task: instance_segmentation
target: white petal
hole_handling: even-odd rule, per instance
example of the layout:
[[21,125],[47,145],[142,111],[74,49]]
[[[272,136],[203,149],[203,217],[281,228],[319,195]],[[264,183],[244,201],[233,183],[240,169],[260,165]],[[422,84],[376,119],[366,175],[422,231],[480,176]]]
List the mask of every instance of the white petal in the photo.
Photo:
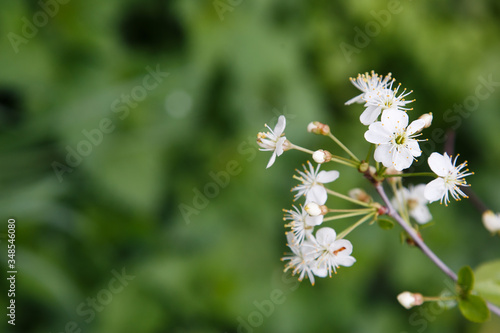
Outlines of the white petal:
[[378,162],[382,163],[384,166],[388,167],[392,166],[392,156],[393,152],[392,145],[388,144],[383,144],[376,147],[374,154],[374,159]]
[[328,271],[326,267],[326,264],[323,262],[321,265],[313,264],[312,269],[313,274],[317,276],[318,277],[325,277],[328,275]]
[[368,106],[360,116],[360,120],[363,125],[369,125],[375,122],[380,114],[381,112],[381,107],[375,106]]
[[318,216],[306,216],[305,221],[306,224],[310,226],[317,226],[322,224],[324,215],[320,215]]
[[429,200],[425,199],[424,193],[426,185],[427,184],[420,184],[414,187],[413,188],[411,196],[414,198],[421,204],[425,204],[429,202],[427,201]]
[[278,139],[276,143],[276,147],[275,152],[276,150],[276,155],[278,156],[282,155],[283,151],[283,143],[285,142],[286,138],[287,137],[282,137]]
[[319,172],[318,176],[316,177],[316,181],[323,184],[332,182],[336,180],[339,176],[339,172],[335,170],[331,170],[333,171],[323,171]]
[[365,132],[364,136],[367,141],[371,143],[378,144],[382,144],[390,142],[391,137],[390,139],[391,134],[381,122],[377,122],[370,125],[368,130]]
[[338,256],[336,259],[336,263],[339,265],[343,266],[348,267],[352,266],[356,261],[356,260],[354,257],[350,256]]
[[363,93],[359,95],[353,98],[352,98],[346,102],[345,101],[345,105],[350,105],[354,103],[362,103],[364,102],[362,98],[364,94],[365,93]]
[[323,185],[313,185],[309,190],[306,195],[306,202],[315,202],[319,205],[322,205],[326,203],[327,199],[327,192]]
[[266,167],[267,168],[268,168],[273,165],[276,159],[276,152],[273,152],[273,153]]
[[339,251],[337,254],[337,256],[347,256],[351,254],[353,249],[352,243],[349,241],[345,239],[341,239],[336,241],[334,246],[332,250],[335,251]]
[[386,109],[382,114],[381,122],[386,126],[388,131],[393,132],[397,132],[403,128],[406,128],[408,124],[408,115],[403,111],[391,109]]
[[273,131],[276,136],[277,137],[281,136],[281,135],[284,131],[286,124],[286,119],[284,115],[281,115],[278,119],[277,125],[275,126],[274,131]]
[[424,120],[418,119],[414,121],[407,127],[407,131],[408,135],[411,135],[420,131],[424,128],[425,124],[426,124]]
[[426,185],[424,192],[424,194],[425,198],[431,202],[439,200],[445,195],[446,191],[446,189],[444,179],[440,178],[437,178]]
[[423,224],[429,222],[432,218],[432,216],[427,206],[425,205],[417,205],[414,209],[410,211],[410,214],[418,223]]
[[413,161],[413,157],[408,149],[404,148],[399,148],[394,152],[393,159],[394,165],[393,163],[394,168],[398,171],[402,171],[402,170],[410,167]]
[[323,227],[316,232],[316,239],[318,243],[318,244],[322,245],[327,246],[334,242],[335,242],[336,237],[336,233],[334,229],[327,227]]
[[415,157],[417,157],[421,156],[421,151],[419,145],[417,141],[413,139],[409,139],[409,140],[407,143],[407,147],[412,155]]
[[448,174],[449,170],[450,162],[449,164],[449,159],[445,153],[446,157],[438,153],[434,152],[430,156],[427,161],[429,166],[434,173],[441,177],[445,177]]

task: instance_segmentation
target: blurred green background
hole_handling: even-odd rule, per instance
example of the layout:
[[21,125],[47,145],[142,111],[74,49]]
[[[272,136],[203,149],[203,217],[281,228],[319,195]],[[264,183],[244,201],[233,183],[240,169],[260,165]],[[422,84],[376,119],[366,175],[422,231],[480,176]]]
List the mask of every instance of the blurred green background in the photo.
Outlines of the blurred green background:
[[[309,158],[298,151],[285,152],[269,170],[265,170],[270,153],[257,153],[256,136],[266,122],[273,127],[279,114],[287,115],[287,137],[293,142],[312,149],[324,148],[338,152],[329,140],[305,132],[308,121],[317,120],[330,124],[333,133],[360,156],[366,155],[365,128],[358,120],[362,105],[344,106],[344,102],[358,93],[347,78],[372,69],[382,74],[389,72],[405,87],[414,90],[411,120],[426,112],[434,112],[434,126],[424,131],[426,155],[443,149],[442,131],[456,129],[456,149],[476,173],[470,180],[476,193],[495,211],[500,211],[498,166],[500,162],[500,83],[480,88],[482,80],[500,82],[500,3],[496,1],[304,1],[222,0],[218,1],[114,0],[104,1],[3,1],[0,5],[0,206],[2,210],[2,234],[5,238],[8,218],[16,218],[17,246],[16,327],[7,324],[5,317],[0,323],[1,332],[223,332],[499,332],[499,317],[481,325],[465,321],[456,308],[444,312],[428,306],[407,311],[396,302],[397,293],[408,290],[435,296],[447,287],[445,276],[416,249],[399,244],[399,230],[384,231],[375,226],[364,226],[349,236],[357,262],[352,268],[343,268],[331,279],[319,279],[314,287],[283,273],[282,254],[286,250],[281,208],[291,208],[294,170]],[[467,200],[447,206],[431,205],[436,225],[423,231],[423,238],[454,270],[468,263],[473,267],[500,256],[500,241],[483,228],[479,214]],[[339,192],[370,185],[358,174],[343,166],[327,165],[340,171],[341,178],[332,185]],[[6,278],[2,278],[0,308],[8,306]],[[6,241],[2,239],[2,275],[6,270]],[[130,279],[117,284],[116,276],[125,270]],[[69,157],[73,166],[68,165],[67,154],[73,150],[87,156]],[[411,170],[428,170],[424,158]],[[196,193],[208,190],[211,198],[204,200]],[[228,169],[234,173],[227,180],[221,175]],[[350,221],[328,226],[344,228]],[[484,98],[474,100],[477,88]],[[345,204],[330,198],[332,206]],[[466,103],[468,109],[454,109]]]

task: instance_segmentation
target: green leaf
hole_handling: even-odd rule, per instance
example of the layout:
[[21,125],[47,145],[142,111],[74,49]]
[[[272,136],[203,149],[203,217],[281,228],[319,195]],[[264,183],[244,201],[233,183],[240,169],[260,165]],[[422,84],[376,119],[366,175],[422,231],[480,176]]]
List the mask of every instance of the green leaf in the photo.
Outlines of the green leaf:
[[472,290],[474,286],[474,274],[472,270],[469,266],[464,266],[459,270],[458,274],[457,285],[460,289],[461,293],[461,297],[466,297]]
[[500,260],[496,260],[483,264],[476,269],[475,274],[475,289],[482,297],[491,302],[495,304],[500,306]]
[[468,295],[467,297],[459,301],[459,308],[464,317],[470,321],[478,323],[481,323],[489,319],[490,315],[490,312],[487,306],[485,301],[479,296],[473,295]]
[[390,220],[386,219],[377,219],[377,224],[378,222],[379,227],[385,230],[389,230],[393,228],[394,226],[394,222]]

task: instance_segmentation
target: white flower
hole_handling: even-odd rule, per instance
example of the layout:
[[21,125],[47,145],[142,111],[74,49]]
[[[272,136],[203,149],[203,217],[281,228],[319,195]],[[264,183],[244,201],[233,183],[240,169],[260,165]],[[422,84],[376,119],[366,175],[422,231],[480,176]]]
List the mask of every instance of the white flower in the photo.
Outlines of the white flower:
[[365,107],[366,107],[365,111],[361,114],[360,119],[361,123],[365,125],[369,125],[375,122],[382,111],[387,110],[397,110],[401,111],[408,110],[412,110],[409,108],[405,108],[406,104],[413,102],[415,100],[405,100],[405,97],[413,91],[406,92],[406,88],[398,96],[399,84],[397,88],[392,89],[392,83],[395,81],[391,81],[389,88],[379,90],[374,93],[367,93],[364,98],[366,102]]
[[406,291],[407,292],[400,293],[397,297],[398,300],[401,305],[407,309],[409,309],[413,307],[414,306],[418,306],[422,304],[423,304],[423,297],[421,294],[417,293],[413,293]]
[[494,234],[500,232],[500,214],[495,214],[490,210],[486,210],[482,215],[482,220],[485,227],[488,231]]
[[395,169],[399,171],[410,167],[415,157],[419,157],[421,153],[418,140],[414,139],[415,135],[424,127],[425,123],[423,120],[415,120],[408,127],[408,116],[405,112],[391,109],[383,111],[381,122],[376,122],[370,125],[364,136],[367,141],[378,145],[375,151],[374,156],[375,160],[382,163],[386,167],[394,166]]
[[424,196],[425,184],[420,184],[414,187],[411,184],[408,189],[403,187],[396,192],[395,196],[392,201],[393,206],[399,207],[400,211],[408,208],[410,216],[414,218],[418,223],[423,224],[429,222],[432,218],[429,210],[427,206],[428,200]]
[[302,195],[306,196],[306,203],[313,201],[323,206],[327,199],[327,192],[323,184],[335,181],[339,176],[339,172],[334,170],[330,171],[319,171],[320,167],[319,164],[315,170],[312,164],[308,161],[309,170],[306,166],[303,166],[304,172],[297,170],[299,176],[295,175],[292,177],[302,182],[302,183],[294,187],[291,191],[297,191],[294,197],[294,201],[301,197]]
[[336,269],[340,266],[351,267],[356,261],[356,259],[350,255],[353,249],[352,245],[349,241],[344,239],[336,240],[336,232],[332,228],[324,227],[316,232],[315,240],[314,242],[316,255],[317,255],[315,262],[312,266],[312,272],[319,277],[331,276],[332,272],[336,273]]
[[320,215],[313,217],[308,214],[302,206],[300,210],[295,206],[293,206],[294,210],[284,210],[285,214],[286,213],[283,219],[285,221],[289,220],[290,222],[285,225],[286,227],[290,227],[299,245],[308,237],[312,235],[313,227],[321,224],[323,220],[323,215]]
[[387,84],[391,79],[391,72],[384,78],[373,71],[372,70],[371,74],[367,73],[363,74],[358,74],[357,79],[350,78],[351,83],[358,89],[363,93],[345,102],[345,105],[349,105],[355,103],[364,103],[367,101],[363,98],[368,94],[376,94],[380,90],[386,88]]
[[428,164],[431,169],[438,177],[427,184],[424,193],[425,198],[431,202],[439,200],[446,205],[449,203],[449,195],[456,200],[460,200],[460,196],[467,198],[467,195],[458,186],[469,186],[464,177],[474,174],[467,169],[461,170],[467,166],[467,161],[457,166],[455,166],[458,156],[456,156],[454,161],[452,161],[452,157],[444,153],[444,155],[435,152],[430,155],[428,159]]
[[266,168],[269,168],[275,161],[276,157],[281,155],[284,151],[290,149],[290,143],[284,135],[284,131],[286,124],[286,120],[282,114],[278,119],[277,124],[273,130],[266,124],[265,126],[271,131],[266,133],[259,132],[257,138],[257,142],[260,147],[260,151],[273,151],[273,153]]
[[293,275],[298,273],[299,275],[298,281],[302,281],[306,275],[314,286],[315,281],[314,276],[312,270],[312,266],[314,262],[314,246],[307,241],[305,241],[300,245],[292,232],[286,233],[287,239],[287,244],[293,253],[291,255],[283,257],[281,260],[284,261],[289,261],[285,266],[285,272],[292,268]]

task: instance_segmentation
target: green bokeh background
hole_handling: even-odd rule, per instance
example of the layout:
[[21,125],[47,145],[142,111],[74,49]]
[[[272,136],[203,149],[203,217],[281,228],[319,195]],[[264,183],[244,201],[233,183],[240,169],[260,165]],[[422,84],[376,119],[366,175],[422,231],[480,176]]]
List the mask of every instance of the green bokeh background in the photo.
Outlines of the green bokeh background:
[[[30,37],[13,47],[12,33],[22,37],[25,21],[43,20],[39,1],[5,1],[0,4],[0,205],[2,212],[2,236],[7,232],[7,218],[16,218],[17,245],[16,328],[0,321],[1,332],[64,332],[69,322],[69,332],[228,332],[499,332],[499,317],[481,325],[464,321],[457,309],[441,312],[430,306],[407,311],[396,302],[396,295],[405,289],[435,296],[448,286],[444,275],[416,249],[399,244],[399,230],[384,231],[374,225],[361,227],[349,236],[358,263],[329,279],[319,279],[314,287],[283,273],[282,254],[286,250],[281,208],[291,208],[294,170],[309,158],[298,151],[285,152],[269,170],[265,170],[270,153],[257,153],[256,134],[267,122],[273,127],[279,114],[287,114],[287,137],[293,142],[312,149],[325,148],[340,153],[330,141],[304,131],[312,119],[330,124],[332,131],[360,156],[366,155],[365,128],[358,120],[362,105],[344,106],[344,102],[358,93],[347,79],[364,71],[390,72],[405,88],[414,89],[411,120],[426,112],[434,112],[433,127],[424,131],[424,154],[444,149],[440,130],[456,129],[456,149],[476,173],[470,180],[476,193],[495,211],[500,211],[498,167],[500,163],[500,88],[494,86],[489,96],[461,115],[453,111],[454,105],[472,101],[481,77],[500,83],[500,4],[496,1],[307,1],[220,0],[226,10],[210,1],[108,0],[67,1]],[[430,206],[436,225],[423,231],[424,240],[455,270],[499,257],[500,241],[483,228],[478,211],[466,200],[444,207],[436,203]],[[82,131],[93,131],[107,117],[114,126],[78,165],[57,179],[52,163],[66,163],[67,148],[76,149],[86,138]],[[125,115],[112,106],[124,96],[138,90],[148,72],[147,67],[170,73]],[[77,314],[77,308],[89,298],[105,295],[115,274],[123,270],[135,277],[92,316]],[[179,207],[194,205],[196,193],[215,181],[211,176],[237,164],[237,173],[215,193],[186,219]],[[332,185],[339,192],[370,185],[358,174],[344,166],[326,165],[339,170],[342,177]],[[2,277],[0,308],[7,307],[7,281]],[[1,272],[6,275],[6,241],[2,239]],[[427,170],[424,157],[413,170]],[[340,208],[344,203],[332,198],[329,205]],[[341,229],[349,225],[348,221],[329,225]],[[270,308],[269,299],[279,301]],[[256,314],[263,305],[265,314]]]

